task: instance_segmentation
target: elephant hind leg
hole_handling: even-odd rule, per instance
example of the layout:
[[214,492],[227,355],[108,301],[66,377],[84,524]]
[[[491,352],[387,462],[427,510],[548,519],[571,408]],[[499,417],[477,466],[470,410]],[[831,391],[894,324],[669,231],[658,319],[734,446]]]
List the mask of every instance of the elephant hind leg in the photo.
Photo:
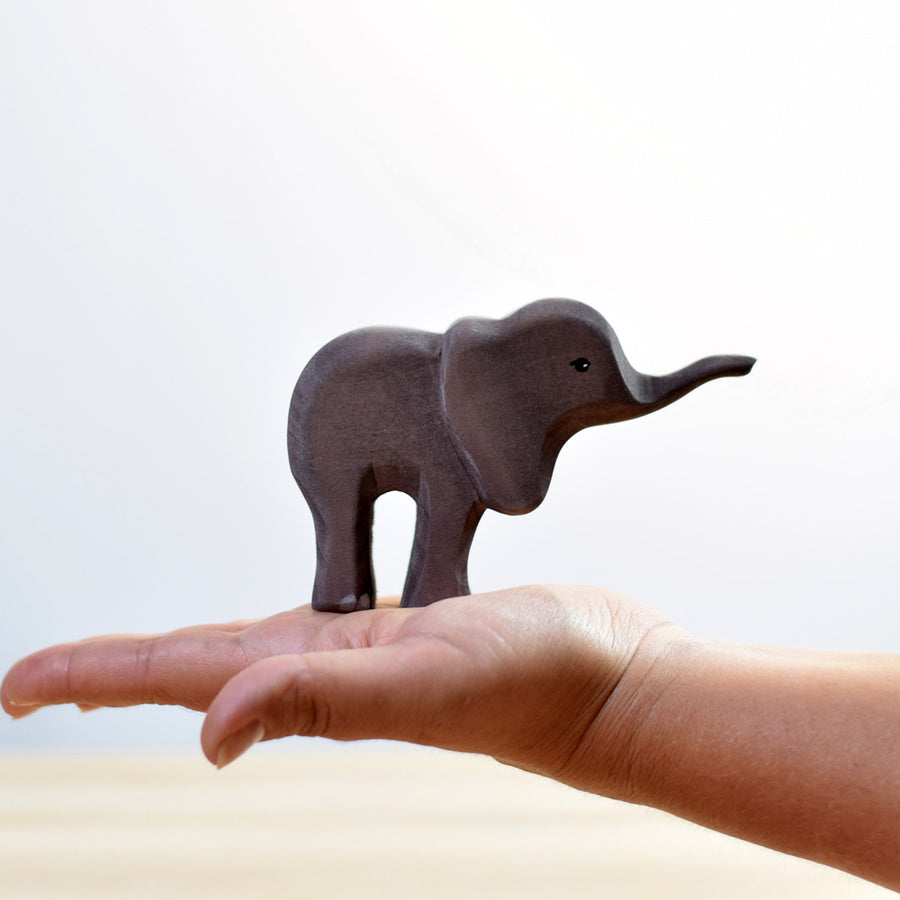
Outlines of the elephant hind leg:
[[317,561],[312,603],[315,610],[332,612],[349,612],[375,607],[375,586],[371,555],[374,490],[372,479],[364,476],[354,485],[320,494],[314,498],[307,497],[313,513],[316,536]]

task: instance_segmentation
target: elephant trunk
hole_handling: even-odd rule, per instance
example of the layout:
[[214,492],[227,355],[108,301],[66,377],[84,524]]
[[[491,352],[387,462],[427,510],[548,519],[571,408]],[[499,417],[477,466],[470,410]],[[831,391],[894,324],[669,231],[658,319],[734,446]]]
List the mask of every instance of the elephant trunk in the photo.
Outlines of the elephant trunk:
[[651,376],[633,372],[631,378],[627,379],[635,400],[641,405],[640,415],[647,414],[670,404],[706,382],[720,377],[743,376],[750,372],[756,361],[753,357],[731,355],[707,357],[671,374],[660,376]]

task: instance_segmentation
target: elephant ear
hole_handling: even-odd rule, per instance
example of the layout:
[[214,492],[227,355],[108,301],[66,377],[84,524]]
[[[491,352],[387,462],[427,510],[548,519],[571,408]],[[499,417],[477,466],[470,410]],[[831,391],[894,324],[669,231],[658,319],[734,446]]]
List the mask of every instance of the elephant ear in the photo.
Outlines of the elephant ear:
[[444,416],[458,452],[468,470],[481,499],[487,507],[504,513],[519,514],[535,508],[545,498],[556,455],[546,453],[545,442],[553,423],[553,415],[542,408],[534,390],[535,378],[540,378],[540,360],[534,354],[534,322],[520,312],[501,320],[470,318],[459,320],[445,333],[441,357],[441,391]]

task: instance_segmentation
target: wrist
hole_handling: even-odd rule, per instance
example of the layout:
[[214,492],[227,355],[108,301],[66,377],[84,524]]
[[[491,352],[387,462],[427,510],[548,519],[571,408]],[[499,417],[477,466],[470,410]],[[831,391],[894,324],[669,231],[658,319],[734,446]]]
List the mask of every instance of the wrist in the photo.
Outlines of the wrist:
[[665,696],[685,672],[697,665],[704,652],[705,641],[666,620],[658,620],[648,624],[634,637],[629,657],[616,683],[597,712],[577,751],[570,760],[562,779],[578,788],[628,802],[653,805],[660,772],[665,769],[668,748],[665,740],[658,740],[654,732],[665,707]]

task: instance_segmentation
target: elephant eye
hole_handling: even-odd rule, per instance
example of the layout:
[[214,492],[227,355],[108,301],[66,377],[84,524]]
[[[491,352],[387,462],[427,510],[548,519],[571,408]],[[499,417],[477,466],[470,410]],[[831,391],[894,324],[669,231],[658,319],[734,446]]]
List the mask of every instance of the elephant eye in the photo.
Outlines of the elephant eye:
[[582,373],[587,371],[590,366],[590,360],[580,357],[569,363],[577,372]]

